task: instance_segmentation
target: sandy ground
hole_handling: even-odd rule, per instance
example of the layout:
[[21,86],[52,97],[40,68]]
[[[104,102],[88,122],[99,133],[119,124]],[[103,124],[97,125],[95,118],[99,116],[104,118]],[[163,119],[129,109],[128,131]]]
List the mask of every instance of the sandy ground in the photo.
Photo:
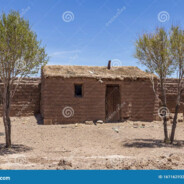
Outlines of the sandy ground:
[[[43,125],[37,124],[35,117],[24,117],[20,118],[12,118],[12,141],[13,145],[11,149],[4,149],[4,128],[2,120],[0,118],[0,169],[184,169],[184,123],[179,123],[176,132],[176,141],[174,146],[166,145],[162,142],[163,136],[162,122],[133,122],[129,121],[121,123],[100,124],[94,125],[77,124],[71,125]],[[146,126],[142,126],[143,123]]]

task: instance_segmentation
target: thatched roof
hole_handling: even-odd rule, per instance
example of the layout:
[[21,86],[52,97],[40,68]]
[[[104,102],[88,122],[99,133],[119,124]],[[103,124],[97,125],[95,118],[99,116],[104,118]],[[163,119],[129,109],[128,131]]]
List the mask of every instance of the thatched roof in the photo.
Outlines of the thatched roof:
[[44,77],[54,77],[73,78],[88,78],[107,79],[117,79],[122,80],[126,78],[136,79],[139,78],[147,78],[151,77],[151,74],[149,74],[143,71],[136,67],[131,66],[111,67],[110,71],[109,69],[108,71],[107,67],[99,66],[78,66],[70,65],[72,66],[60,65],[48,65],[43,68],[42,73]]

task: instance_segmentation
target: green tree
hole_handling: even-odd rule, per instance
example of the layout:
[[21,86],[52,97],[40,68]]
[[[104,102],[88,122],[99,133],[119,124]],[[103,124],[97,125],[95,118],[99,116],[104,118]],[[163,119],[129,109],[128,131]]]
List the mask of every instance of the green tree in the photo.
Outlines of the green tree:
[[45,48],[41,46],[41,42],[37,41],[37,37],[35,33],[31,29],[28,21],[24,20],[17,11],[12,11],[8,14],[3,13],[0,18],[0,79],[2,83],[2,87],[1,88],[2,92],[3,104],[3,119],[5,130],[6,147],[11,147],[11,128],[10,111],[11,103],[12,99],[17,87],[20,83],[21,79],[27,76],[36,74],[42,66],[46,64],[48,60],[47,54],[45,52]]
[[[171,51],[170,46],[170,40],[168,34],[164,29],[165,28],[157,28],[155,32],[156,33],[148,34],[144,34],[137,39],[136,44],[136,51],[135,56],[139,61],[142,65],[146,66],[147,70],[151,73],[153,73],[157,75],[158,76],[161,89],[162,98],[161,99],[162,105],[165,109],[167,106],[166,91],[165,86],[166,78],[172,74],[174,70],[173,69],[173,63]],[[163,115],[164,135],[164,141],[167,142],[169,141],[167,126],[167,117]]]
[[181,102],[181,95],[184,90],[184,31],[177,26],[175,28],[174,25],[171,29],[170,38],[171,48],[171,52],[173,56],[174,64],[176,68],[178,81],[177,88],[177,94],[175,112],[172,127],[170,140],[172,144],[173,143],[175,134],[175,131],[177,123],[177,117],[179,110]]

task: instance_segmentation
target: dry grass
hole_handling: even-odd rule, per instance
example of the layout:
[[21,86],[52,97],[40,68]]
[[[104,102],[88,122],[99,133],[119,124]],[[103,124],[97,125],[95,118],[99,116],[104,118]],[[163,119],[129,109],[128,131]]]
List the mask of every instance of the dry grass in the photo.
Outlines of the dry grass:
[[42,72],[43,72],[44,77],[61,77],[65,78],[80,77],[93,78],[114,79],[123,80],[126,78],[134,79],[141,78],[148,78],[152,76],[136,67],[131,66],[111,67],[110,71],[109,69],[108,71],[107,67],[97,66],[75,66],[55,65],[48,65],[44,67]]

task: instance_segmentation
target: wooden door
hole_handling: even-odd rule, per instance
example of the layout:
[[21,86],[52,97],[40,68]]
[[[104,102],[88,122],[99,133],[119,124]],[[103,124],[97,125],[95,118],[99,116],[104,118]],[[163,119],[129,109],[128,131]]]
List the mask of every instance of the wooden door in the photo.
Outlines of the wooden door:
[[106,121],[109,122],[116,122],[120,121],[121,108],[120,107],[121,103],[120,105],[120,95],[119,86],[117,85],[107,85],[106,88]]

